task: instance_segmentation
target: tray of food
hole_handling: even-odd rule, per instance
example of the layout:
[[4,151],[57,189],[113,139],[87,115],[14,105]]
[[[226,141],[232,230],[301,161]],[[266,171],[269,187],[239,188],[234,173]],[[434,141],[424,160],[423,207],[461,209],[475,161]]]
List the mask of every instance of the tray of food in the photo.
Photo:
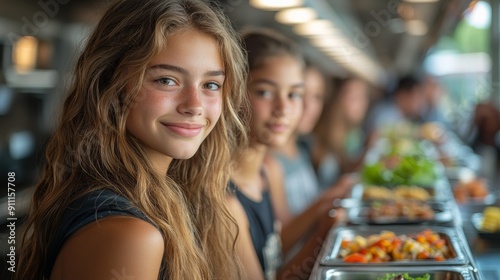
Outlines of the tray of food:
[[327,267],[318,267],[311,276],[310,280],[476,280],[480,279],[476,270],[469,266],[454,266],[450,267],[404,267],[390,268],[386,267],[374,268],[361,268],[341,267],[337,268]]
[[390,153],[380,157],[376,162],[370,163],[366,162],[360,173],[362,182],[369,185],[389,186],[406,185],[429,186],[434,185],[439,179],[444,172],[442,165],[434,160],[428,158],[422,153],[401,155],[400,153]]
[[465,167],[456,166],[454,167],[445,167],[445,173],[446,177],[450,180],[458,180],[456,181],[468,180],[472,179],[476,177],[476,172],[473,170],[469,168]]
[[460,179],[471,175],[475,173],[480,170],[481,164],[481,158],[476,154],[468,146],[460,145],[448,145],[444,150],[440,148],[440,161],[444,167],[445,171],[445,175],[450,179]]
[[490,239],[500,239],[500,207],[488,206],[490,207],[486,207],[482,213],[476,213],[472,215],[471,220],[474,227],[477,231],[479,236],[483,238]]
[[453,194],[457,203],[460,204],[483,204],[487,205],[495,203],[495,195],[490,192],[488,184],[486,180],[482,178],[471,178],[473,179],[461,180],[450,180],[450,182],[453,186]]
[[404,200],[431,201],[449,201],[452,197],[450,186],[445,180],[438,180],[435,184],[429,187],[416,186],[400,185],[390,187],[384,186],[371,185],[357,184],[352,188],[351,195],[352,198],[360,201],[367,201],[380,200],[385,201]]
[[354,224],[378,224],[382,225],[395,224],[408,224],[431,223],[446,223],[452,221],[453,215],[449,205],[444,202],[424,202],[415,200],[401,199],[403,200],[387,201],[375,201],[362,203],[360,206],[349,209],[348,216],[349,223]]
[[458,228],[416,225],[392,226],[389,232],[386,226],[357,226],[343,227],[331,230],[323,248],[320,259],[320,264],[328,266],[387,266],[416,265],[420,266],[427,265],[467,265],[472,262],[470,251],[465,246],[466,242],[463,233]]

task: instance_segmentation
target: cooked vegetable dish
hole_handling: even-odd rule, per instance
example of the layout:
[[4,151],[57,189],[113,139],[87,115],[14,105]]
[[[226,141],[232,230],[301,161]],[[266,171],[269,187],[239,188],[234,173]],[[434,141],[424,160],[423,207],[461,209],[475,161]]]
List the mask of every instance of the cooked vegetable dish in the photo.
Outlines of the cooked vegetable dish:
[[341,244],[340,256],[345,262],[358,263],[371,263],[410,260],[429,260],[442,261],[451,257],[451,253],[446,240],[437,233],[431,230],[426,230],[413,236],[397,235],[391,231],[384,231],[379,234],[373,235],[366,238],[358,235],[351,240],[343,240]]

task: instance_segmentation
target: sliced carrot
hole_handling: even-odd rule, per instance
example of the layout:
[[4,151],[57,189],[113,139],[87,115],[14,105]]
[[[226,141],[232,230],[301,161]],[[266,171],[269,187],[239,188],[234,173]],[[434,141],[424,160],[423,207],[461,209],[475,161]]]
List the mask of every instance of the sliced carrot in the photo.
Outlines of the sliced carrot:
[[341,248],[347,248],[349,245],[351,241],[347,240],[343,239],[345,240],[342,240],[341,244]]
[[444,256],[440,255],[438,255],[433,258],[437,261],[441,261],[445,260]]
[[429,258],[429,254],[426,252],[424,251],[417,254],[417,259],[427,259]]
[[363,255],[367,255],[369,252],[368,248],[365,248],[361,250],[357,253],[359,253]]
[[345,262],[358,263],[366,263],[367,261],[364,255],[363,255],[359,253],[354,253],[345,257],[344,260]]

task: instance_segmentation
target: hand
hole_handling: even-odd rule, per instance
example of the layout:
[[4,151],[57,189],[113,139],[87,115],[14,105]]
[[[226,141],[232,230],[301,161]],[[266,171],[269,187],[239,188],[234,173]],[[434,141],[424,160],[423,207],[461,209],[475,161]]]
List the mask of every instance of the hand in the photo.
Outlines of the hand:
[[323,197],[330,202],[338,198],[344,198],[349,192],[354,184],[358,183],[359,181],[358,175],[354,173],[350,173],[352,174],[346,174],[341,176],[339,180],[336,183],[326,190]]
[[483,143],[488,145],[495,146],[495,136],[498,131],[500,131],[500,112],[490,103],[485,103],[476,105],[474,116],[474,124],[477,126],[479,134],[479,138]]
[[365,140],[364,146],[366,150],[368,150],[372,148],[375,144],[379,137],[376,131],[371,131],[367,136]]
[[334,209],[330,209],[323,214],[319,222],[320,223],[319,227],[321,232],[325,234],[334,226],[341,226],[345,224],[347,218],[346,217],[346,213],[345,209],[341,208],[338,208]]

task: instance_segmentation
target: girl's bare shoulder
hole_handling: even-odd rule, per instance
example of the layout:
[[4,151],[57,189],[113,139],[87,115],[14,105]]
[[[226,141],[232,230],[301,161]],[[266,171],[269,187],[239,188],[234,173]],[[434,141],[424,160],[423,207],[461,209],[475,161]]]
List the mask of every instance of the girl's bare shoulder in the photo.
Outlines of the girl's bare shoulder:
[[58,254],[52,273],[51,280],[66,279],[120,279],[124,277],[132,277],[136,279],[158,279],[159,273],[164,252],[164,239],[159,230],[150,223],[140,219],[128,216],[109,216],[85,226],[72,235],[65,243]]

